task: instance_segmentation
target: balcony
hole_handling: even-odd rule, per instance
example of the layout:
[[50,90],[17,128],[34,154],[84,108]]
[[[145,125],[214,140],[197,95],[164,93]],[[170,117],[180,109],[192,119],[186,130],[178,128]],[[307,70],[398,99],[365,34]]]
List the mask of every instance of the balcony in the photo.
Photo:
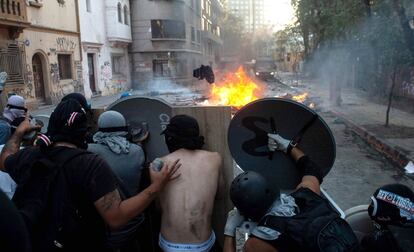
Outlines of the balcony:
[[14,40],[22,30],[24,28],[29,26],[29,22],[27,20],[27,12],[25,0],[0,0],[0,26],[5,27],[9,29],[10,37]]

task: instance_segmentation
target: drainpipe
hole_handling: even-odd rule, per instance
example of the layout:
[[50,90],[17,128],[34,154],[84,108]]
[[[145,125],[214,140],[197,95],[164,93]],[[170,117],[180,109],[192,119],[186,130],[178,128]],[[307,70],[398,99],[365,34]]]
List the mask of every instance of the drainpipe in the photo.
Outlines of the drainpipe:
[[78,37],[79,46],[80,60],[81,64],[83,62],[83,58],[82,49],[81,39],[80,24],[79,6],[79,4],[78,0],[75,0],[76,16],[77,27]]

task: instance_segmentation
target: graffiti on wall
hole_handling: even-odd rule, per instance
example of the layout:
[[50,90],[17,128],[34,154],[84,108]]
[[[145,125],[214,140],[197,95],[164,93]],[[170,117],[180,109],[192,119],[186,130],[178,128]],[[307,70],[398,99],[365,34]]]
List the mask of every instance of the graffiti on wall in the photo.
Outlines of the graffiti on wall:
[[51,76],[51,80],[53,84],[58,84],[60,80],[59,73],[59,67],[57,63],[53,63],[51,64],[50,65],[50,70]]
[[58,50],[61,51],[73,51],[76,47],[76,42],[71,40],[64,37],[60,37],[56,39],[57,47]]
[[25,78],[27,86],[26,97],[35,97],[32,94],[32,93],[34,90],[34,82],[32,69],[30,64],[28,64],[26,65]]
[[75,92],[83,92],[83,73],[82,62],[80,61],[76,61],[74,62],[75,66],[76,76],[74,82]]
[[105,62],[104,65],[101,66],[101,80],[105,82],[111,80],[112,78],[112,70],[111,66],[109,62]]

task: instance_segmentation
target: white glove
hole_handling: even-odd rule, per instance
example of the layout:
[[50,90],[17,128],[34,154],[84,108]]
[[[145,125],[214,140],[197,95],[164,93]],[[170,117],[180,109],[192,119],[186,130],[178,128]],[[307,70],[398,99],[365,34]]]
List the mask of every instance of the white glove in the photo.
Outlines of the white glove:
[[282,137],[278,134],[270,134],[269,132],[268,137],[268,147],[270,151],[277,151],[275,150],[281,151],[285,153],[287,153],[287,150],[291,141],[286,139]]
[[228,212],[228,215],[226,223],[224,230],[224,234],[228,236],[235,237],[235,232],[237,227],[238,227],[243,223],[245,219],[239,212],[236,208],[235,208]]

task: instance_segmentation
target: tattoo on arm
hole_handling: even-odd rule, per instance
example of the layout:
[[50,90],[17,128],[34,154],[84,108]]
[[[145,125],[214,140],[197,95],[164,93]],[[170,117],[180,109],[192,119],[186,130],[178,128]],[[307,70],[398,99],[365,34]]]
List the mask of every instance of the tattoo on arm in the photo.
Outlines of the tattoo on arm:
[[99,208],[105,212],[112,208],[113,205],[119,205],[121,202],[120,194],[119,193],[117,189],[107,194],[100,199],[98,200],[97,204]]
[[0,170],[4,170],[5,169],[4,164],[7,157],[19,151],[21,140],[22,142],[22,135],[16,133],[11,136],[11,137],[6,143],[1,152],[0,157]]
[[9,154],[13,154],[19,151],[20,145],[22,138],[21,136],[17,134],[13,134],[9,140],[6,143],[2,151],[3,152],[8,152]]

